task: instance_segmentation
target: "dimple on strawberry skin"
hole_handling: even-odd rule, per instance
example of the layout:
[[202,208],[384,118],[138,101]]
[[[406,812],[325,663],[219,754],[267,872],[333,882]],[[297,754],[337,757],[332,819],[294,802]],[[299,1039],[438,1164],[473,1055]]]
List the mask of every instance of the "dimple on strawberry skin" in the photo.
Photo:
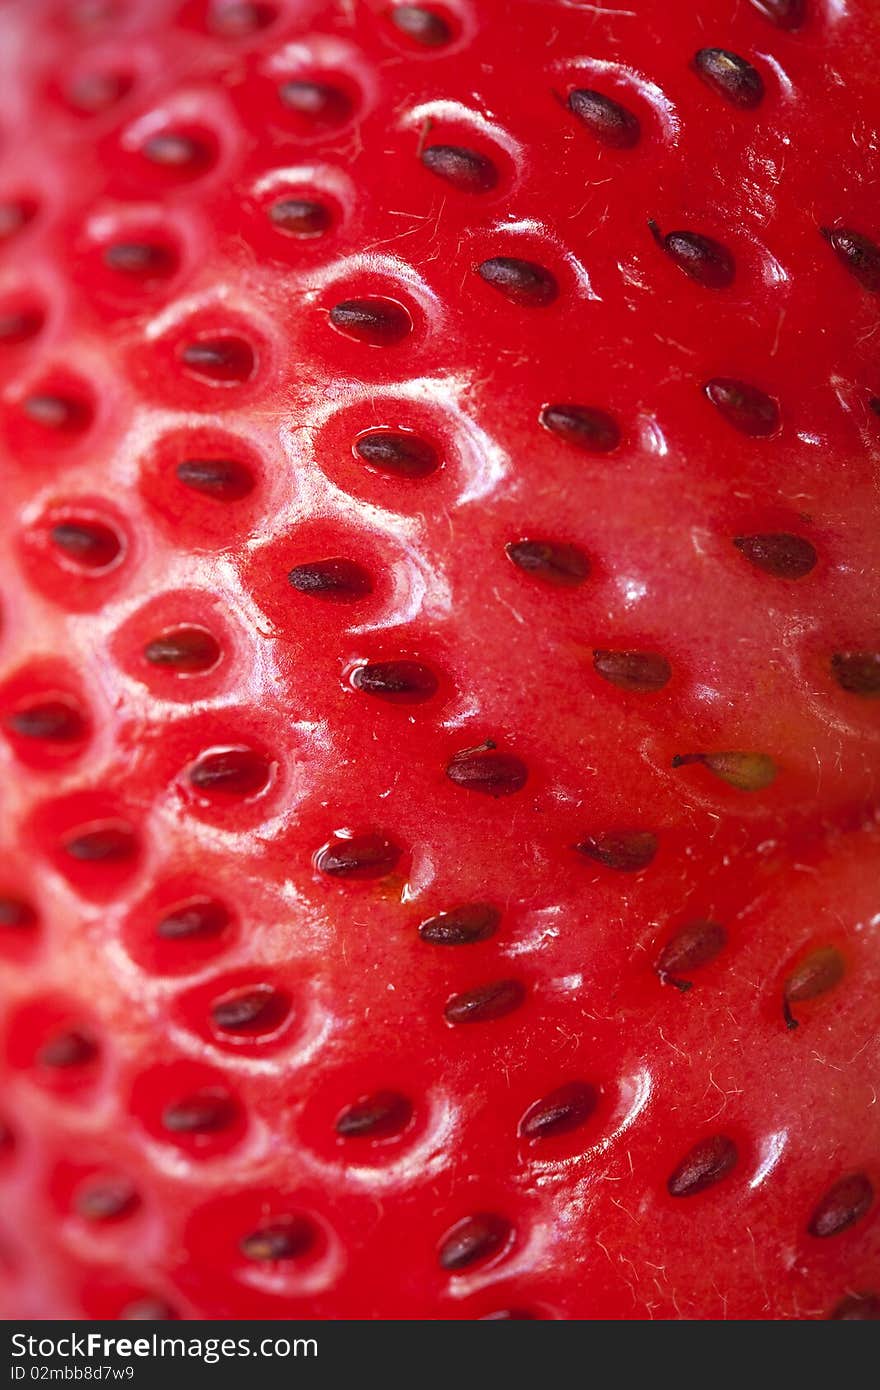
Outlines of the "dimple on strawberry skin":
[[270,0],[8,0],[0,19],[0,1308],[10,1319],[869,1320],[880,1318],[880,1108],[876,1104],[880,916],[878,526],[880,230],[875,196],[878,12],[871,0],[733,0],[578,7],[558,0]]

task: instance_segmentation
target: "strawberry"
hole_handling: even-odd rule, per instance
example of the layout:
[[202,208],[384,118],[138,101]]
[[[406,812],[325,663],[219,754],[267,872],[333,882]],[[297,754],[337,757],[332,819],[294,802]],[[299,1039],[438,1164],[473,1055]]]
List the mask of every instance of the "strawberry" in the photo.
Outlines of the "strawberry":
[[880,226],[873,192],[878,14],[870,0],[710,0],[700,5],[579,6],[548,0],[368,0],[20,0],[3,7],[0,186],[2,859],[0,863],[2,1306],[8,1316],[146,1318],[874,1319],[880,1315],[880,1107],[877,1103],[879,630],[877,623]]

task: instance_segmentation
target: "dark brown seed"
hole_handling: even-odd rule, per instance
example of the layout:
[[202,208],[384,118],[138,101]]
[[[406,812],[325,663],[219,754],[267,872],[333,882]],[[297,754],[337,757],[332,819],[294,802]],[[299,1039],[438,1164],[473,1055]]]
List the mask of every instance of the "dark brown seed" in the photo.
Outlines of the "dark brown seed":
[[360,1099],[344,1109],[337,1118],[335,1125],[337,1134],[345,1138],[383,1139],[399,1134],[411,1121],[413,1110],[410,1101],[401,1094],[391,1091],[381,1091]]
[[38,1052],[36,1060],[42,1066],[54,1069],[63,1069],[86,1065],[97,1056],[98,1049],[93,1039],[79,1030],[73,1029],[59,1032],[45,1042]]
[[121,274],[140,280],[164,279],[170,276],[176,270],[176,260],[169,247],[156,244],[127,242],[114,244],[104,248],[103,259],[108,268]]
[[135,851],[135,838],[132,830],[127,827],[110,825],[81,831],[66,842],[64,848],[72,858],[81,862],[102,863],[116,863],[124,861],[132,857]]
[[238,797],[250,797],[265,789],[271,773],[270,764],[264,756],[249,748],[235,748],[203,754],[189,770],[189,783],[195,788],[213,795],[218,793]]
[[254,987],[233,991],[211,1005],[211,1019],[214,1027],[224,1033],[243,1035],[258,1035],[275,1031],[289,1012],[289,1001],[285,995],[271,986],[259,985]]
[[431,945],[454,946],[475,944],[486,940],[495,934],[501,919],[499,910],[491,905],[478,903],[461,906],[439,914],[421,923],[418,929],[420,938]]
[[163,939],[172,940],[189,939],[195,937],[209,937],[218,935],[228,926],[230,919],[228,910],[219,902],[207,899],[194,899],[171,909],[156,925],[156,934]]
[[792,1015],[791,1005],[814,999],[828,992],[841,982],[845,973],[845,963],[839,951],[834,947],[823,947],[813,951],[800,962],[785,982],[783,997],[783,1012],[786,1024],[791,1029],[798,1028],[798,1020]]
[[363,835],[345,839],[334,839],[315,856],[315,868],[325,875],[352,880],[361,880],[381,878],[391,873],[398,863],[402,851],[394,843],[378,835]]
[[856,1223],[866,1214],[873,1202],[874,1190],[870,1180],[863,1172],[844,1177],[830,1188],[814,1210],[808,1226],[809,1233],[815,1238],[827,1238],[837,1235]]
[[27,200],[0,201],[0,240],[5,240],[13,236],[31,221],[37,212],[37,205]]
[[805,538],[789,533],[766,533],[734,538],[733,543],[753,566],[777,578],[790,579],[802,578],[813,570],[818,560],[818,555],[814,546]]
[[619,650],[595,649],[593,655],[594,669],[604,680],[617,687],[627,691],[639,693],[654,693],[663,688],[671,679],[672,671],[669,663],[663,656],[653,653]]
[[132,89],[133,81],[129,73],[105,71],[82,74],[73,80],[66,88],[65,95],[67,102],[78,111],[91,115],[107,110],[120,101]]
[[253,375],[256,365],[254,349],[240,337],[225,336],[212,339],[202,339],[186,345],[181,352],[181,361],[190,374],[205,380],[222,384],[244,383]]
[[450,42],[453,36],[448,23],[442,15],[433,10],[418,5],[398,4],[389,9],[388,16],[394,27],[408,38],[426,47],[441,47]]
[[502,980],[483,985],[453,996],[447,1003],[444,1011],[447,1022],[456,1025],[486,1022],[500,1018],[514,1011],[522,1005],[526,996],[525,987],[517,980]]
[[691,278],[705,287],[716,289],[728,288],[733,282],[736,274],[734,258],[724,246],[715,240],[700,234],[687,231],[673,231],[663,235],[655,222],[649,222],[649,227],[658,243],[674,263]]
[[159,1298],[147,1296],[135,1300],[127,1304],[119,1313],[119,1320],[148,1321],[156,1321],[177,1320],[178,1314],[171,1306]]
[[727,932],[718,922],[698,920],[685,925],[667,942],[658,959],[655,968],[661,983],[671,985],[684,992],[692,988],[692,982],[685,977],[693,970],[714,960],[727,944]]
[[643,870],[653,861],[658,849],[657,837],[653,832],[633,830],[609,832],[588,837],[575,846],[578,851],[608,868],[624,872],[637,872]]
[[281,100],[286,106],[316,125],[337,125],[348,119],[352,110],[352,105],[347,93],[326,83],[304,80],[292,80],[282,84],[279,89]]
[[439,459],[435,449],[427,442],[414,435],[388,431],[380,431],[363,436],[356,442],[355,449],[360,458],[372,468],[397,477],[422,478],[436,471],[439,465]]
[[613,451],[621,442],[620,428],[613,417],[603,410],[591,407],[559,404],[544,407],[539,418],[542,426],[567,442],[588,452],[603,454]]
[[488,157],[473,150],[455,146],[438,144],[426,146],[421,152],[421,161],[427,169],[460,191],[471,193],[485,193],[494,188],[498,180],[497,168]]
[[764,83],[758,71],[741,56],[719,48],[705,48],[698,51],[694,60],[695,69],[705,82],[732,105],[742,109],[753,109],[759,105],[764,95]]
[[76,1193],[74,1199],[74,1209],[79,1216],[91,1222],[110,1221],[131,1213],[138,1204],[137,1194],[129,1181],[123,1178],[104,1177],[93,1180],[83,1185]]
[[242,463],[229,459],[187,459],[176,466],[176,477],[184,485],[202,494],[220,501],[237,501],[248,495],[254,488],[254,479],[249,469]]
[[189,173],[195,172],[210,163],[210,152],[205,144],[188,134],[170,131],[159,133],[149,138],[141,148],[145,157],[155,164],[170,170]]
[[372,581],[368,573],[357,563],[341,557],[334,558],[297,565],[288,574],[288,581],[297,591],[312,597],[339,602],[351,602],[365,597],[373,591]]
[[505,547],[506,555],[518,568],[535,577],[557,585],[574,587],[584,582],[589,573],[589,561],[582,550],[572,544],[543,540],[522,539],[516,542],[510,542]]
[[406,310],[397,302],[385,299],[372,298],[342,301],[331,308],[329,318],[334,327],[347,336],[371,346],[391,346],[404,340],[412,331],[412,321]]
[[79,712],[68,703],[58,700],[53,700],[34,704],[13,713],[8,720],[10,728],[19,736],[52,742],[71,742],[83,737],[86,728]]
[[517,792],[527,783],[528,771],[522,760],[515,755],[499,751],[492,744],[464,750],[455,755],[446,766],[446,774],[457,786],[496,797],[508,796]]
[[270,25],[277,17],[277,11],[274,5],[254,0],[218,0],[212,7],[207,26],[211,31],[223,37],[231,38],[246,37]]
[[870,1293],[852,1295],[842,1300],[830,1315],[830,1320],[880,1320],[880,1297]]
[[64,433],[75,433],[85,428],[89,421],[90,413],[83,402],[53,394],[39,392],[26,397],[23,402],[23,410],[30,420],[45,428]]
[[450,1272],[456,1272],[488,1259],[497,1254],[509,1244],[512,1236],[512,1228],[509,1222],[500,1216],[489,1213],[477,1213],[458,1222],[444,1237],[439,1248],[438,1257],[441,1268]]
[[475,267],[477,274],[487,283],[512,302],[525,307],[543,307],[554,301],[558,294],[558,285],[554,276],[545,268],[533,262],[512,257],[500,256],[486,260]]
[[393,703],[408,704],[421,703],[429,699],[436,693],[438,686],[437,678],[429,668],[418,662],[401,660],[369,664],[355,668],[351,676],[351,684],[354,689],[379,697]]
[[519,1132],[522,1137],[529,1139],[547,1139],[568,1133],[584,1124],[596,1108],[598,1097],[595,1087],[583,1082],[571,1082],[559,1087],[531,1106],[520,1120]]
[[227,1093],[214,1090],[203,1090],[169,1104],[163,1112],[161,1122],[164,1129],[170,1133],[191,1134],[214,1133],[230,1127],[235,1121],[237,1112],[235,1104]]
[[766,437],[772,435],[780,428],[781,420],[779,406],[773,398],[759,389],[737,380],[717,377],[705,384],[704,391],[707,397],[727,422],[741,433],[751,437]]
[[593,89],[575,89],[569,93],[568,106],[595,138],[604,145],[618,149],[633,148],[640,140],[641,129],[639,120],[633,113],[619,103]]
[[210,669],[219,661],[221,653],[216,639],[205,629],[194,627],[182,627],[168,630],[144,646],[144,659],[152,665],[184,674],[200,673]]
[[831,660],[831,667],[834,678],[843,690],[860,696],[873,697],[880,695],[880,651],[842,651],[834,654]]
[[738,1162],[738,1152],[735,1143],[724,1135],[718,1135],[699,1142],[685,1156],[668,1179],[667,1188],[671,1196],[678,1198],[694,1196],[709,1188],[726,1176]]
[[311,238],[319,236],[326,232],[331,225],[332,219],[326,206],[311,199],[288,197],[275,202],[269,209],[269,217],[276,228],[283,233],[300,238]]
[[4,928],[23,929],[33,926],[36,920],[36,914],[31,906],[23,900],[0,894],[0,929]]
[[530,1311],[518,1308],[504,1308],[481,1316],[478,1320],[537,1320],[538,1315]]
[[95,570],[109,567],[119,556],[121,549],[120,539],[114,531],[99,522],[87,521],[72,521],[55,524],[50,531],[51,540],[69,559],[81,567]]
[[697,764],[701,764],[721,780],[739,791],[754,792],[767,789],[777,777],[777,767],[773,760],[764,753],[731,751],[711,754],[698,753],[674,756],[671,764],[673,768]]
[[780,28],[788,30],[796,29],[802,25],[806,17],[807,7],[807,0],[751,0],[752,4],[757,11]]
[[263,1226],[242,1238],[240,1245],[241,1252],[247,1259],[257,1262],[270,1262],[294,1259],[306,1254],[315,1244],[315,1230],[311,1223],[303,1218],[287,1217]]
[[829,243],[840,261],[865,289],[873,293],[880,293],[880,247],[862,234],[845,228],[821,228],[822,234]]
[[40,332],[44,324],[44,315],[38,309],[22,309],[5,312],[0,311],[0,344],[12,346],[25,342],[34,337]]

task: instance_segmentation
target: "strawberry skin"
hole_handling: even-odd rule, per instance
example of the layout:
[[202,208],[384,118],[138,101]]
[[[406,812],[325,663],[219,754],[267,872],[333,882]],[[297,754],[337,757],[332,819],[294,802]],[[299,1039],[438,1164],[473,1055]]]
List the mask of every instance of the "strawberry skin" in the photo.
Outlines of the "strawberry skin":
[[879,15],[870,0],[715,0],[580,8],[548,0],[332,5],[323,0],[19,0],[2,9],[0,103],[0,761],[0,1308],[13,1317],[208,1318],[870,1319],[880,1316],[880,1108],[877,1104],[880,626],[877,621],[880,229],[873,190]]

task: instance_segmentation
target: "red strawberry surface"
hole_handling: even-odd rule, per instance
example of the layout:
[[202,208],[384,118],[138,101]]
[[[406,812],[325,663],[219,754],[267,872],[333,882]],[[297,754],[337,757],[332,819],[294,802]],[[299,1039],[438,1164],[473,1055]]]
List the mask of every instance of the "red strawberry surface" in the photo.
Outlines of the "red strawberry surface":
[[0,21],[0,729],[0,1251],[6,1316],[645,1319],[859,1319],[880,1317],[878,522],[880,227],[876,196],[880,15],[871,0],[617,0],[454,0],[389,7],[387,0],[6,0]]

